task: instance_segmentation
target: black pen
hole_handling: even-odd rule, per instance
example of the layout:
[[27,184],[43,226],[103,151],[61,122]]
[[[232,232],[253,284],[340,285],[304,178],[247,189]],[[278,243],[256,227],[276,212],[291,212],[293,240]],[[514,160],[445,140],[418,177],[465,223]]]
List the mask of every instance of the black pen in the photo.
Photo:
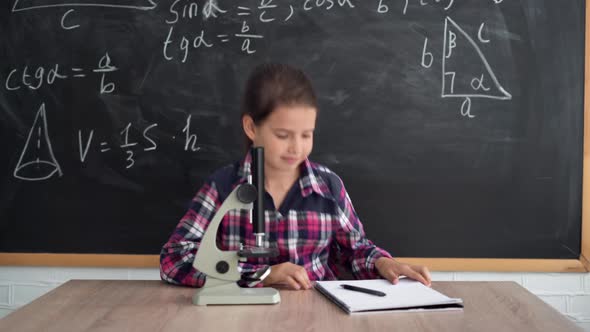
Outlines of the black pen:
[[345,284],[341,284],[340,286],[345,289],[353,291],[356,291],[368,294],[384,297],[386,294],[380,291],[374,290],[356,286]]

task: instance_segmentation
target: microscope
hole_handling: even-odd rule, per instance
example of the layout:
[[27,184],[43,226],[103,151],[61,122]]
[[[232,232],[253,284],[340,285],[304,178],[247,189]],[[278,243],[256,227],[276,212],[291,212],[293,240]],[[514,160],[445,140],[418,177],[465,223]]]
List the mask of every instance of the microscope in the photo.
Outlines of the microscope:
[[[250,150],[252,155],[251,174],[247,183],[237,186],[224,201],[214,216],[205,232],[193,263],[193,267],[206,275],[205,284],[193,295],[193,304],[198,305],[221,304],[275,304],[280,302],[280,296],[277,290],[269,287],[255,288],[243,288],[238,286],[237,282],[242,279],[238,269],[238,262],[249,257],[276,257],[278,253],[277,247],[264,247],[265,226],[264,211],[264,149],[260,147],[254,147]],[[223,251],[218,248],[216,242],[218,229],[223,218],[229,211],[236,209],[250,209],[250,222],[254,223],[253,228],[255,239],[255,246],[246,247],[242,245],[239,251]],[[270,267],[257,272],[250,276],[247,281],[256,282],[261,280],[270,273]]]

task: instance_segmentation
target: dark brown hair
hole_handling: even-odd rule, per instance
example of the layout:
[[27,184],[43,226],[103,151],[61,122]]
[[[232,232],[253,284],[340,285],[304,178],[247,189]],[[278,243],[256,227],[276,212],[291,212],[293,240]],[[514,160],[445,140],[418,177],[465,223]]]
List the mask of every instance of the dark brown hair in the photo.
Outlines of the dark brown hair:
[[[253,120],[256,125],[261,123],[273,112],[276,107],[283,105],[302,105],[312,107],[317,110],[317,99],[310,80],[303,71],[286,64],[270,63],[266,63],[258,66],[253,70],[248,79],[245,88],[242,104],[242,112],[241,117],[248,114]],[[247,149],[252,143],[248,137],[244,135]]]

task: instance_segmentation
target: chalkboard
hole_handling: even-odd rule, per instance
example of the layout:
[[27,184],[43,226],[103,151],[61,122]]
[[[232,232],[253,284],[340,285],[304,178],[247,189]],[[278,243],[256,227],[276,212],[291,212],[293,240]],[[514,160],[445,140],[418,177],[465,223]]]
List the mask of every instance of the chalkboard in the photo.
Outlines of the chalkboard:
[[205,178],[217,168],[241,159],[240,99],[246,75],[258,64],[266,61],[283,62],[302,68],[311,78],[319,98],[320,108],[312,160],[328,166],[342,177],[370,239],[396,256],[412,257],[517,258],[578,259],[581,251],[584,94],[585,1],[523,0],[519,1],[387,0],[188,1],[129,0],[11,0],[0,13],[0,237],[1,253],[157,254]]

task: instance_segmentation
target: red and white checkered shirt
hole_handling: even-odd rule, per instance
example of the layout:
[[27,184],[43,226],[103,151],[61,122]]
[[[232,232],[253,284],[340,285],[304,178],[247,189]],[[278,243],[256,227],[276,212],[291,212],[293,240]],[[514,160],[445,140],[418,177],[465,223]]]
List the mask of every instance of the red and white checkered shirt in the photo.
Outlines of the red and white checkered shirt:
[[[245,262],[241,262],[239,268],[242,273],[253,272],[265,266],[289,262],[302,266],[307,272],[310,280],[332,280],[338,278],[337,263],[352,271],[353,276],[358,279],[374,279],[380,277],[374,265],[375,261],[381,257],[392,257],[386,251],[376,246],[366,238],[362,225],[340,178],[326,167],[305,160],[301,165],[301,176],[287,194],[278,211],[274,206],[271,196],[266,192],[264,202],[266,233],[265,245],[272,243],[278,247],[279,256],[271,258],[250,258]],[[193,268],[192,264],[204,233],[217,210],[225,199],[238,184],[246,183],[250,171],[251,157],[248,153],[243,161],[220,169],[207,179],[192,201],[190,208],[182,218],[168,241],[161,250],[160,263],[161,278],[170,283],[201,287],[205,281],[205,275]],[[218,247],[222,250],[239,250],[241,243],[246,246],[254,246],[253,224],[249,223],[249,210],[235,210],[227,213],[220,224],[217,242]]]

